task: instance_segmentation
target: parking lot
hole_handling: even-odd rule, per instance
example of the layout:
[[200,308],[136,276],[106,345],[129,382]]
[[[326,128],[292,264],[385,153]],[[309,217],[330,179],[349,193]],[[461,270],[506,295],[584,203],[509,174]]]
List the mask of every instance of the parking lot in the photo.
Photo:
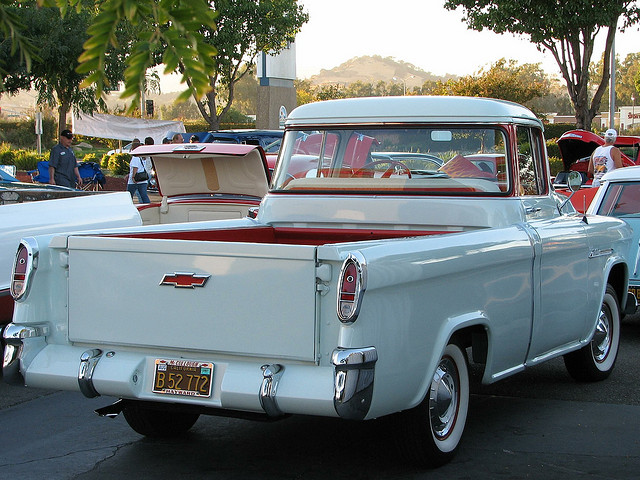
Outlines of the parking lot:
[[103,479],[133,477],[137,480],[174,477],[232,479],[357,478],[492,479],[496,478],[585,479],[632,479],[640,469],[640,390],[638,380],[640,368],[640,321],[635,317],[624,321],[618,362],[610,378],[604,382],[584,384],[574,382],[567,374],[560,358],[489,386],[474,385],[467,428],[458,454],[452,463],[434,471],[422,471],[405,463],[395,447],[393,423],[386,420],[360,423],[332,419],[295,416],[275,423],[260,423],[217,417],[201,417],[188,435],[179,439],[152,440],[141,437],[130,429],[122,417],[111,420],[97,417],[92,411],[115,400],[101,397],[89,400],[76,393],[26,389],[0,384],[0,422],[3,434],[3,446],[0,456],[0,478],[61,479]]

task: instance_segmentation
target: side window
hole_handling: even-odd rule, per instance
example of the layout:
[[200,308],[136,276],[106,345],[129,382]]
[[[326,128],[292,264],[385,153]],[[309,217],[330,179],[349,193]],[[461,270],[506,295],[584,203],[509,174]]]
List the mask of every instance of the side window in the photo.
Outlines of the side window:
[[546,184],[544,180],[544,151],[542,141],[542,135],[540,130],[535,128],[518,126],[517,131],[518,155],[518,175],[521,195],[540,195],[546,193]]

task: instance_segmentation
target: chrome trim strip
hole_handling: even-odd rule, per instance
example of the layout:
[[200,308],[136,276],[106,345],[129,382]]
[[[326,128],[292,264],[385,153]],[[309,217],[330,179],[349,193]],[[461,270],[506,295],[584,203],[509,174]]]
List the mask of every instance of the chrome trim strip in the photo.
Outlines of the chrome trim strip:
[[352,349],[338,348],[332,352],[332,363],[335,367],[334,378],[334,407],[338,415],[342,418],[354,420],[362,420],[366,417],[372,401],[375,372],[375,367],[378,357],[376,347],[364,347]]
[[277,364],[271,364],[261,366],[263,373],[263,379],[260,387],[259,396],[261,406],[268,416],[273,417],[281,416],[285,413],[278,406],[276,397],[278,384],[281,379],[284,372],[284,366]]
[[590,251],[588,258],[594,258],[602,256],[606,256],[610,255],[615,251],[611,248],[609,248],[603,249],[595,248]]
[[78,374],[78,382],[80,390],[87,398],[92,398],[100,396],[93,384],[93,376],[95,368],[103,353],[101,349],[90,349],[82,353],[80,357],[80,362]]

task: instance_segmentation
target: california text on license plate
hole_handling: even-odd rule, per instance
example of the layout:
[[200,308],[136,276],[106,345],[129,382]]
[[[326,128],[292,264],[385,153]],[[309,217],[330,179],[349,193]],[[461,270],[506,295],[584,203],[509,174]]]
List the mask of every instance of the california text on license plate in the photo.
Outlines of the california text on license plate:
[[182,360],[178,360],[156,359],[153,389],[154,394],[155,393],[202,397],[209,397],[211,394],[211,384],[214,364],[210,362],[205,362]]

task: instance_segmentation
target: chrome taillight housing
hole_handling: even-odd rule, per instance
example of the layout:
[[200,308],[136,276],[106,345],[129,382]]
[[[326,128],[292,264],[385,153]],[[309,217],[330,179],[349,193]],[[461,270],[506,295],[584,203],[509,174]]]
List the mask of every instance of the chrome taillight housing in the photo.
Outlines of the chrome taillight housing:
[[366,262],[364,258],[359,252],[354,253],[350,253],[343,263],[338,280],[337,311],[337,315],[340,321],[344,323],[353,323],[357,318],[359,313],[363,295],[366,289]]
[[24,297],[28,291],[30,284],[30,280],[33,273],[37,267],[38,257],[38,248],[34,238],[27,238],[20,241],[14,262],[11,279],[10,288],[10,292],[14,300],[17,301]]

